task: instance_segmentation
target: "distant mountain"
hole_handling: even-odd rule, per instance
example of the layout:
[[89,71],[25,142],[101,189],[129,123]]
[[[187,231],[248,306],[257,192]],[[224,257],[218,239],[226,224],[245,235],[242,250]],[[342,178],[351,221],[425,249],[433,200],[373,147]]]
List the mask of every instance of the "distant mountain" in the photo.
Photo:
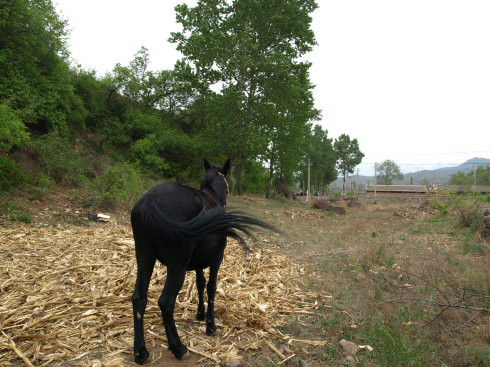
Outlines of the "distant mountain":
[[[404,180],[394,182],[394,184],[410,184],[410,177],[413,177],[413,184],[423,184],[427,182],[430,184],[440,184],[447,183],[451,176],[459,171],[464,172],[465,174],[474,170],[475,164],[481,164],[490,165],[490,159],[475,157],[457,166],[445,167],[432,170],[423,170],[414,172],[404,173]],[[374,184],[374,176],[360,176],[356,177],[354,175],[346,179],[346,181],[350,190],[350,183],[357,181],[360,188],[369,183]],[[339,177],[331,186],[333,188],[337,187],[338,188],[342,187],[342,182],[343,178]]]
[[431,184],[441,184],[445,183],[450,179],[452,175],[460,171],[465,173],[465,174],[474,170],[475,164],[490,164],[490,159],[482,158],[475,157],[457,166],[448,167],[444,167],[432,170],[425,170],[414,172],[404,174],[404,178],[402,182],[408,184],[410,183],[410,177],[413,177],[414,184],[423,184],[425,179]]

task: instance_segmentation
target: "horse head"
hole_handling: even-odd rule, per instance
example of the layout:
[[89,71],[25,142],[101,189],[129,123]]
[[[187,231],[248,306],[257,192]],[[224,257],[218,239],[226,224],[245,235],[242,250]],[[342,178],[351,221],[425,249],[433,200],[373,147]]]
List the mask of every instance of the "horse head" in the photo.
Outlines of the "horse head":
[[204,159],[204,167],[206,171],[205,175],[201,181],[200,190],[206,190],[211,191],[219,202],[221,206],[226,206],[226,199],[229,192],[229,188],[228,183],[225,177],[229,170],[231,166],[231,161],[229,158],[222,167],[209,162],[207,159]]

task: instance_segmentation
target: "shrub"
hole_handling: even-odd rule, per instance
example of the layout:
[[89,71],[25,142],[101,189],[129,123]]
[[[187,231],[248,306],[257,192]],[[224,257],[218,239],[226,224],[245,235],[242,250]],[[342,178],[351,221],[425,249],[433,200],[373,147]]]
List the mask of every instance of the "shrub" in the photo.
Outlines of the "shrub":
[[0,192],[7,192],[23,183],[25,177],[21,169],[18,164],[14,161],[8,158],[0,156]]
[[31,195],[31,199],[38,198],[42,197],[52,186],[54,183],[50,177],[45,174],[41,172],[41,173],[36,174],[28,176],[28,180],[29,184],[26,188],[26,191]]
[[98,193],[98,200],[100,205],[107,208],[122,205],[132,204],[141,196],[145,189],[145,183],[138,169],[134,167],[130,164],[125,162],[126,163],[120,163],[102,173],[95,181],[95,186]]
[[40,157],[42,167],[47,175],[53,179],[56,183],[66,183],[72,185],[79,186],[85,179],[86,164],[82,156],[72,149],[72,144],[66,139],[56,135],[48,134],[30,143]]
[[460,210],[460,218],[461,224],[465,227],[471,228],[472,230],[477,231],[480,229],[484,221],[484,215],[483,210],[477,207],[468,207]]
[[14,147],[22,146],[24,144],[28,141],[29,137],[24,124],[22,122],[16,115],[12,109],[7,105],[0,103],[0,149],[7,151]]
[[132,155],[134,160],[138,167],[154,177],[160,177],[169,169],[169,165],[161,155],[160,151],[161,147],[161,143],[155,134],[151,134],[146,137],[135,142],[132,147]]
[[20,222],[28,224],[32,223],[32,216],[28,213],[20,213],[16,215],[12,217],[11,216],[11,220]]

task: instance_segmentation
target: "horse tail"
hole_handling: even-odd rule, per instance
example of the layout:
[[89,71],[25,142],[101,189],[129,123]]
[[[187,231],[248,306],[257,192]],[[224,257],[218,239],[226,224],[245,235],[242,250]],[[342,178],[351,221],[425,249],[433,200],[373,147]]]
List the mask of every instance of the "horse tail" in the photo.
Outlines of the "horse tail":
[[246,215],[238,211],[228,210],[222,207],[218,207],[210,209],[202,209],[200,213],[189,221],[182,222],[169,219],[157,205],[152,203],[150,210],[142,210],[141,215],[141,220],[144,228],[150,232],[156,240],[162,240],[168,243],[181,243],[200,239],[209,235],[223,235],[231,237],[237,240],[245,250],[250,250],[242,236],[244,234],[250,237],[254,238],[252,231],[254,227],[260,227],[268,229],[275,232],[279,232],[275,227],[263,221]]

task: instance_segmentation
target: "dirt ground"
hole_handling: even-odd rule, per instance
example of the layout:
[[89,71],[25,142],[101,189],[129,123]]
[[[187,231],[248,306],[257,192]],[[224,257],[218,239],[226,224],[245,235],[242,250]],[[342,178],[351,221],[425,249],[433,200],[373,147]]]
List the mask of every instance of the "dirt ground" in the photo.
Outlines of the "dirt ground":
[[[289,272],[291,277],[266,290],[273,293],[276,287],[301,288],[297,291],[288,291],[282,299],[284,307],[304,304],[303,310],[280,311],[273,321],[259,318],[253,309],[247,311],[256,322],[251,324],[259,341],[244,346],[239,333],[228,352],[231,357],[221,360],[199,347],[188,361],[176,361],[165,348],[165,336],[161,324],[146,333],[152,357],[148,365],[163,366],[225,365],[238,358],[244,366],[308,365],[313,366],[487,366],[490,359],[490,333],[489,304],[490,286],[488,245],[478,239],[474,232],[460,226],[455,213],[441,213],[441,208],[426,201],[408,202],[378,202],[367,199],[349,207],[347,200],[331,203],[345,208],[347,214],[341,215],[313,209],[306,203],[278,199],[267,200],[257,196],[241,196],[229,198],[229,206],[274,224],[284,233],[278,235],[259,230],[251,248],[268,261],[285,261],[283,266],[297,270]],[[8,303],[14,288],[12,262],[37,257],[37,269],[44,274],[58,273],[60,282],[84,284],[87,292],[94,292],[85,272],[63,273],[51,249],[38,248],[34,251],[26,238],[43,228],[45,244],[54,236],[72,236],[81,252],[59,249],[71,255],[87,257],[91,271],[107,279],[108,292],[102,289],[92,308],[81,302],[84,318],[83,323],[69,312],[56,314],[58,306],[50,306],[49,313],[40,317],[56,319],[61,328],[65,316],[72,317],[84,332],[91,333],[96,318],[101,316],[97,305],[112,304],[110,313],[104,314],[104,327],[113,331],[100,342],[114,344],[114,353],[105,345],[74,360],[64,357],[77,352],[67,345],[65,356],[59,350],[40,357],[44,349],[26,341],[33,339],[49,340],[50,330],[9,338],[19,325],[28,329],[35,320],[14,324],[4,331],[0,352],[0,366],[23,365],[32,360],[36,366],[82,365],[87,366],[113,366],[134,365],[131,356],[131,315],[129,298],[134,268],[130,227],[126,211],[110,212],[112,222],[104,225],[86,220],[90,210],[82,207],[82,199],[67,193],[34,202],[17,202],[11,212],[0,217],[1,234],[18,240],[19,247],[0,245],[0,319],[0,329],[15,317]],[[244,301],[217,294],[216,311],[224,332],[217,338],[234,336],[235,320],[229,314]],[[111,262],[128,262],[123,274],[97,268],[98,264],[109,260],[90,253],[89,247],[99,242],[103,251],[111,251],[115,243],[121,247],[108,258]],[[228,267],[220,273],[219,282],[228,283],[227,269],[248,264],[235,260],[239,246],[227,248]],[[185,324],[185,310],[176,320],[184,332],[193,334],[192,319]],[[343,339],[363,347],[354,354],[349,352],[338,342]],[[11,220],[20,212],[30,213],[33,223],[25,224]],[[151,286],[154,290],[149,297],[159,297],[162,273]],[[254,293],[245,283],[255,278],[249,277],[240,281],[242,293]],[[16,269],[18,277],[32,277],[28,269]],[[74,294],[58,298],[55,304],[73,301]],[[158,320],[158,310],[153,306],[148,323]],[[24,294],[22,300],[34,300],[35,294]],[[256,301],[259,309],[263,306],[266,314],[265,301]],[[117,310],[115,300],[125,306],[123,310]],[[301,301],[291,297],[300,294],[305,299]],[[49,310],[38,305],[40,314]],[[40,291],[49,285],[39,282]],[[19,306],[20,315],[26,307]],[[101,242],[97,236],[105,236]]]

